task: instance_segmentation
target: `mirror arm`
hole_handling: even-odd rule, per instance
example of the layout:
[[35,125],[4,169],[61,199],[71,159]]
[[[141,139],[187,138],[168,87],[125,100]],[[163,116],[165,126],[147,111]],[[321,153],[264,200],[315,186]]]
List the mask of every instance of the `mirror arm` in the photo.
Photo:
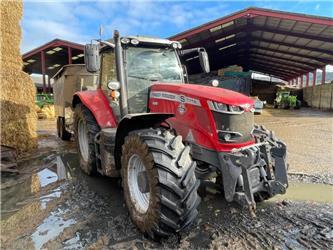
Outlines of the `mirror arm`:
[[111,47],[111,48],[115,48],[115,45],[107,41],[106,41],[100,40],[102,41],[98,41],[102,44],[104,44]]

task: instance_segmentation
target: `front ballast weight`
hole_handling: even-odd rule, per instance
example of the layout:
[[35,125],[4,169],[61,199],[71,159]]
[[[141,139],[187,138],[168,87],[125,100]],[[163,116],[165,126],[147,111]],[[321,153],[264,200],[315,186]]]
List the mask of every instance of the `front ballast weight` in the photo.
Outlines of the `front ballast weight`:
[[252,215],[256,208],[256,201],[262,201],[278,194],[284,194],[288,186],[286,156],[286,145],[275,137],[273,133],[262,126],[255,125],[253,132],[256,142],[257,143],[243,148],[234,150],[229,153],[219,153],[219,159],[221,164],[224,190],[226,200],[230,202],[235,201],[242,205],[249,206]]

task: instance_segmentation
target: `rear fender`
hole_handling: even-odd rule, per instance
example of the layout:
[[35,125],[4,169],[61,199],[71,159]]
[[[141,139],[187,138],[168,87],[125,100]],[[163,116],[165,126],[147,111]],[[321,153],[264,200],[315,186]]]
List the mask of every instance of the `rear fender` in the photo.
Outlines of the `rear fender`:
[[113,127],[113,128],[117,126],[117,121],[112,109],[109,104],[108,100],[104,93],[101,89],[96,89],[98,90],[76,92],[74,95],[72,103],[72,107],[75,108],[75,106],[79,103],[83,103],[92,113],[96,120],[98,124],[101,128]]
[[121,148],[125,140],[125,138],[129,133],[130,131],[147,128],[152,127],[159,125],[169,118],[175,115],[174,114],[162,113],[143,113],[141,114],[128,114],[119,122],[116,134],[115,151],[115,158],[116,166],[119,170],[121,166]]

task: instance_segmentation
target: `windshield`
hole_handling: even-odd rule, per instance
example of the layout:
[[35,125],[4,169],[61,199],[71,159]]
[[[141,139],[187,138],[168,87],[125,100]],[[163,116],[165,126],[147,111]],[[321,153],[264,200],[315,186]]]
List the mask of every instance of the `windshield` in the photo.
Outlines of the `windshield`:
[[148,88],[155,82],[183,83],[182,69],[175,50],[171,49],[136,47],[129,47],[125,50],[126,52],[127,80],[128,98],[129,112],[132,113],[144,112],[147,110],[148,92]]
[[181,68],[178,61],[177,56],[175,51],[171,49],[151,48],[133,47],[129,47],[127,50],[126,61],[127,59],[127,72],[129,78],[138,78],[144,80],[164,82],[170,82],[181,83],[182,81]]

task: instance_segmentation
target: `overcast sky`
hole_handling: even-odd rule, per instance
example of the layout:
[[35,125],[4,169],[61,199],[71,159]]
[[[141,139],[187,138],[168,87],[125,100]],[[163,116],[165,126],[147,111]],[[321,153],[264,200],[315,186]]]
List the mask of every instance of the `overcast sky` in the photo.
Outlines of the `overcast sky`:
[[24,53],[53,39],[58,38],[72,41],[84,44],[94,38],[98,38],[100,24],[104,27],[104,38],[111,38],[113,29],[119,29],[122,35],[146,35],[162,37],[167,37],[204,23],[224,16],[251,6],[294,12],[333,17],[333,1],[310,1],[306,0],[292,1],[215,1],[118,1],[64,1],[46,0],[42,1],[24,0],[24,13],[22,21],[23,33],[23,37],[20,50]]

